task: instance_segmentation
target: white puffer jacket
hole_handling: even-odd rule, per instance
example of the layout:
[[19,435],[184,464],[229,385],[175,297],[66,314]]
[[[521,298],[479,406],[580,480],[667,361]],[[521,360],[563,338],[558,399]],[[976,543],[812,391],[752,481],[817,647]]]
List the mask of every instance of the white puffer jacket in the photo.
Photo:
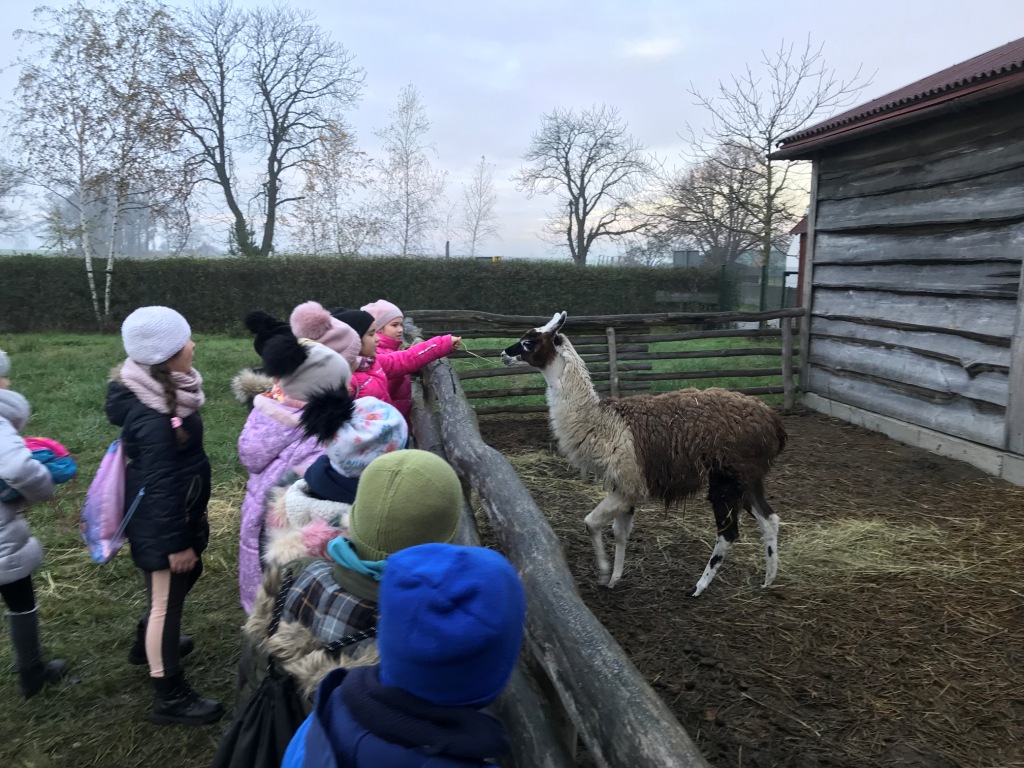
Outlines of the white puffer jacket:
[[22,498],[11,502],[0,502],[0,584],[8,584],[28,576],[42,562],[43,552],[40,542],[33,536],[23,512],[31,503],[51,498],[54,492],[54,483],[49,471],[41,462],[34,460],[20,435],[28,421],[31,412],[28,401],[20,394],[7,390],[0,390],[0,476],[6,483],[20,492]]

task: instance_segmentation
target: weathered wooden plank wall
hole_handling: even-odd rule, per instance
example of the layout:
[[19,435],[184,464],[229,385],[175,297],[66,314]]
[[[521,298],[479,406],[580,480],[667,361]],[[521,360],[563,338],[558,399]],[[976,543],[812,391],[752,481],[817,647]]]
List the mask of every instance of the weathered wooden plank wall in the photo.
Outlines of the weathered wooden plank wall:
[[812,241],[813,264],[805,391],[1002,450],[1024,452],[1023,344],[1020,340],[1024,297],[1021,274],[1024,257],[1024,109],[1003,102],[913,125],[827,151],[816,159]]

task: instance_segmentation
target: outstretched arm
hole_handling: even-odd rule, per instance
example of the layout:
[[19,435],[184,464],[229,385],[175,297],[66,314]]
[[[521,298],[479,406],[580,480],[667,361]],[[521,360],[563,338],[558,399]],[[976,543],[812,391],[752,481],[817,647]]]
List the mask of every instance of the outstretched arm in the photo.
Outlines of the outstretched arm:
[[401,378],[417,371],[427,364],[450,354],[455,350],[461,341],[461,337],[456,337],[449,334],[432,338],[414,345],[405,350],[401,350],[387,355],[380,355],[377,359],[389,379]]

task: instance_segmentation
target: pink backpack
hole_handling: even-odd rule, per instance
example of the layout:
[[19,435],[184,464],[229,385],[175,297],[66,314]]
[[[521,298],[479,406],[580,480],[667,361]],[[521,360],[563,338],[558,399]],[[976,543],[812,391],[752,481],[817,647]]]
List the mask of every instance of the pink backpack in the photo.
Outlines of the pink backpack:
[[126,513],[124,505],[126,466],[127,462],[120,439],[115,439],[110,445],[88,490],[80,515],[80,531],[89,549],[90,555],[97,564],[111,561],[124,545],[126,527],[144,495],[144,488],[140,490]]

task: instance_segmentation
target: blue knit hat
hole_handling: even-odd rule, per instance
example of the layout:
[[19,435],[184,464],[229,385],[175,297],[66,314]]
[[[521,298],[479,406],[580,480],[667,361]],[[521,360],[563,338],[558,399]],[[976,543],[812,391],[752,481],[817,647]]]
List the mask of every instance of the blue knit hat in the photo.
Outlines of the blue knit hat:
[[485,548],[429,543],[398,551],[388,558],[379,592],[378,642],[381,684],[400,688],[436,705],[483,707],[496,699],[503,690],[517,662],[525,621],[525,594],[517,572],[501,554]]

